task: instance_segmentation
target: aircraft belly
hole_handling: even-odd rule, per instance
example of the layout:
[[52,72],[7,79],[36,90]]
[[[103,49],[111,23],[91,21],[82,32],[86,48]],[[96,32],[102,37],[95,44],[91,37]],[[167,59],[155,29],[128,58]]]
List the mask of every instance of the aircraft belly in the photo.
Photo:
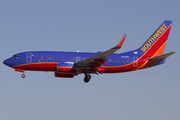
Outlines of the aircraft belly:
[[48,63],[33,63],[20,65],[13,67],[16,68],[25,70],[36,71],[56,71],[57,65],[57,63],[50,63],[46,62]]
[[130,65],[124,66],[114,66],[104,67],[102,68],[106,68],[105,69],[104,73],[117,73],[124,72],[131,71],[135,69],[131,63]]

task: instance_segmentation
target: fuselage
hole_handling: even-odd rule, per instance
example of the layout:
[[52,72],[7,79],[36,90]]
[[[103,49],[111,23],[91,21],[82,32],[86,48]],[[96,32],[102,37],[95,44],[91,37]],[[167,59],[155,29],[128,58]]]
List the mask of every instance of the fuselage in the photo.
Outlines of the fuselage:
[[[94,53],[80,52],[63,52],[43,51],[29,51],[31,52],[27,52],[19,53],[14,55],[10,58],[4,61],[4,63],[10,67],[17,69],[27,70],[34,71],[56,71],[57,69],[57,64],[62,63],[69,63],[74,64],[78,62],[89,58],[101,53],[101,52]],[[106,58],[109,59],[106,61],[107,65],[102,64],[104,65],[100,66],[102,67],[106,70],[103,71],[103,73],[114,73],[130,71],[136,69],[138,66],[138,60],[136,63],[135,61],[140,57],[132,51],[128,52],[119,54],[113,54]]]

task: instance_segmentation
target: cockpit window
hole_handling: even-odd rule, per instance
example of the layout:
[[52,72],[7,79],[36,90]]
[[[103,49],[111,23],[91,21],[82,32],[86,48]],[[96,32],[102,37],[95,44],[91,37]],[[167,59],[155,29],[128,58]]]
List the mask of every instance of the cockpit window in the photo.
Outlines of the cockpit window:
[[14,55],[11,57],[15,58],[19,58],[20,56],[18,55]]

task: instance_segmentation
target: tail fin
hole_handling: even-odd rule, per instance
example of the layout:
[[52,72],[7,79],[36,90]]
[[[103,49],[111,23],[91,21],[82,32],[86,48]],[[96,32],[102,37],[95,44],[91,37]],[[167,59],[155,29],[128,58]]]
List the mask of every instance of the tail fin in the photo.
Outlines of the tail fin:
[[149,57],[153,57],[161,55],[165,52],[164,51],[166,44],[169,34],[172,24],[172,21],[164,21],[158,28],[150,37],[139,49],[137,49],[138,54],[142,56],[143,55],[144,57],[144,55]]

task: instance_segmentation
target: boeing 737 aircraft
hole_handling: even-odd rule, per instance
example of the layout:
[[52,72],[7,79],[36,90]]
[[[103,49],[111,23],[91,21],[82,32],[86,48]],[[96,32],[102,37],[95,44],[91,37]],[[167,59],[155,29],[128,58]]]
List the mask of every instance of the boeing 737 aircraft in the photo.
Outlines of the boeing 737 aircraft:
[[167,57],[171,55],[176,52],[172,52],[165,54],[163,54],[172,24],[172,21],[164,21],[158,28],[142,46],[137,49],[130,51],[118,54],[112,54],[122,47],[124,41],[126,37],[126,33],[122,38],[118,44],[114,47],[104,52],[91,53],[83,52],[63,52],[41,51],[32,51],[19,53],[14,55],[10,58],[5,60],[3,63],[6,65],[15,69],[14,71],[23,72],[22,77],[25,77],[24,71],[53,71],[55,76],[55,77],[72,78],[77,75],[82,73],[85,75],[84,80],[87,84],[91,78],[91,74],[114,73],[118,73],[132,71],[151,67],[159,65],[164,63]]

